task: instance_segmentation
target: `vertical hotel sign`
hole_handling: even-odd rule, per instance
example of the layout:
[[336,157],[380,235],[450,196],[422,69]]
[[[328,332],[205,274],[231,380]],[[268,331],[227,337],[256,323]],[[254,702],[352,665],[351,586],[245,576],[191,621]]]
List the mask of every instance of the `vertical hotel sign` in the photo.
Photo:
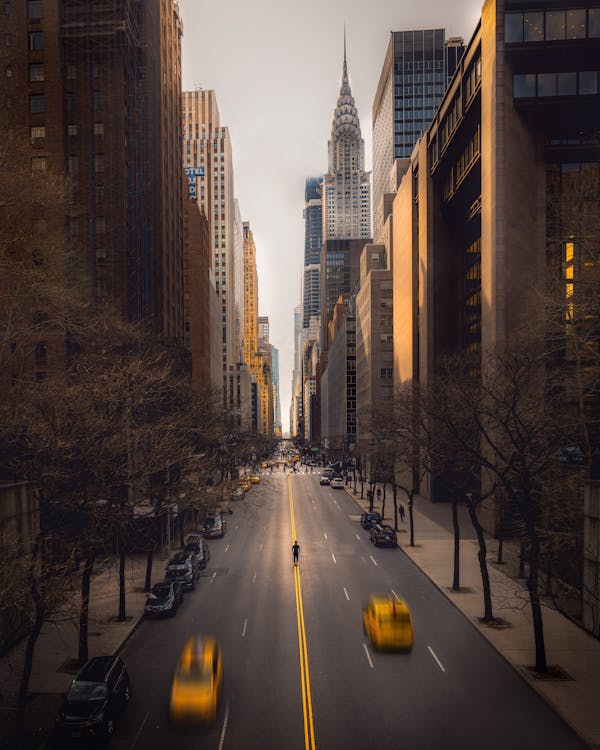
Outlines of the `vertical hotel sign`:
[[184,169],[188,182],[188,195],[189,199],[193,200],[197,200],[197,188],[196,181],[197,177],[204,177],[204,167],[200,166],[201,167],[185,167]]

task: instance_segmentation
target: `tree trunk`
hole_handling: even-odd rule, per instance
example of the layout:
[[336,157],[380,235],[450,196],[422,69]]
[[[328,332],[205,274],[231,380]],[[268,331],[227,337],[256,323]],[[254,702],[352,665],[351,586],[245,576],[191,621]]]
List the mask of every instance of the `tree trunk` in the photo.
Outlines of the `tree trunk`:
[[147,559],[145,579],[144,591],[149,592],[151,588],[151,579],[152,573],[153,557],[154,547],[151,547],[147,552]]
[[89,610],[90,587],[91,575],[95,559],[95,554],[91,553],[86,556],[81,585],[81,601],[79,623],[78,661],[82,664],[88,661],[89,656],[88,651],[88,632]]
[[486,622],[493,620],[493,612],[491,594],[491,588],[486,558],[487,550],[483,529],[477,517],[475,505],[468,503],[468,512],[477,536],[479,548],[478,555],[479,564],[482,581],[484,602],[484,615],[483,620]]
[[529,530],[531,542],[530,559],[530,568],[527,580],[527,584],[530,600],[534,633],[535,649],[535,671],[542,673],[547,673],[547,664],[544,639],[543,619],[540,599],[538,589],[539,557],[540,552],[539,547],[539,541],[535,530],[532,526]]
[[519,558],[519,567],[518,578],[525,578],[525,546],[523,542],[520,543]]
[[503,564],[503,539],[501,536],[499,539],[498,551],[497,560],[497,564]]
[[397,488],[395,484],[392,487],[393,494],[394,514],[394,525],[395,531],[398,531],[398,513],[397,492]]
[[385,517],[386,496],[386,484],[384,481],[383,489],[382,502],[381,512],[382,522]]
[[456,496],[454,496],[452,502],[452,515],[454,535],[453,578],[452,590],[456,591],[460,591],[460,530],[458,514],[458,502]]
[[122,547],[121,547],[119,555],[119,602],[118,621],[123,622],[126,618],[126,608],[125,585],[126,550]]
[[46,610],[44,601],[38,585],[38,562],[40,542],[37,538],[33,547],[29,568],[29,591],[35,607],[35,615],[33,625],[27,640],[21,677],[17,699],[15,718],[15,729],[18,737],[23,737],[25,733],[25,710],[27,701],[29,684],[32,669],[35,647],[45,619]]
[[411,491],[408,495],[408,507],[409,519],[410,539],[409,546],[415,546],[414,531],[414,517],[413,513],[414,499],[414,493]]

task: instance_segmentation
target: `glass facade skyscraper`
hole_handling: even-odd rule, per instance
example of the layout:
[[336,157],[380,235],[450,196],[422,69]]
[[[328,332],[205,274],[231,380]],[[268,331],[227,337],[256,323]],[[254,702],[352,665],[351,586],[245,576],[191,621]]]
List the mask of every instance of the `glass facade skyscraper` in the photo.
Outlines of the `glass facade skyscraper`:
[[390,174],[395,158],[410,158],[415,143],[430,124],[463,51],[462,39],[451,39],[446,43],[444,29],[423,30],[391,32],[389,43],[373,106],[373,205],[376,218],[384,192],[390,192]]

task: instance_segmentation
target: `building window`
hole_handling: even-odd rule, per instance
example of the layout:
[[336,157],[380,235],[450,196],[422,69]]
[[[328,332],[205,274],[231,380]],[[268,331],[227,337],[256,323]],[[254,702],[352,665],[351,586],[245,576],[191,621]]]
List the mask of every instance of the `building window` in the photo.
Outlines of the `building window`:
[[6,99],[6,107],[7,109],[11,109],[13,107],[13,103],[14,101],[12,96],[7,96]]
[[39,63],[29,64],[29,82],[40,82],[44,81],[44,68],[43,64]]
[[75,80],[77,77],[77,67],[75,64],[71,63],[67,63],[66,66],[66,79],[69,80]]
[[558,96],[571,95],[577,95],[577,74],[574,72],[560,72],[558,75]]
[[567,10],[567,15],[566,32],[567,39],[586,39],[586,9],[576,9],[574,10]]
[[548,11],[546,14],[546,33],[545,35],[547,40],[560,40],[565,39],[566,29],[566,19],[564,10],[558,11]]
[[78,160],[77,156],[68,156],[68,175],[76,175],[78,172]]
[[516,74],[514,77],[514,98],[527,98],[536,96],[536,78],[535,74]]
[[579,71],[579,94],[586,95],[598,93],[597,79],[598,81],[598,73],[595,71]]
[[79,233],[79,221],[76,217],[71,217],[69,220],[69,232],[70,236],[77,236]]
[[95,173],[99,173],[104,171],[104,155],[95,155]]
[[32,144],[44,142],[45,138],[45,126],[36,126],[30,128],[30,138]]
[[101,77],[102,73],[102,65],[99,63],[94,63],[93,66],[93,78],[97,78]]
[[12,45],[12,38],[11,34],[5,34],[5,46],[9,47],[10,46]]
[[12,78],[13,72],[12,66],[8,65],[5,69],[5,74],[6,78]]
[[46,157],[32,157],[31,162],[31,168],[32,172],[42,173],[46,171]]
[[95,189],[95,202],[96,204],[100,204],[104,202],[104,186],[96,186]]
[[103,136],[104,134],[104,127],[103,123],[94,123],[94,135],[97,136]]
[[94,111],[101,110],[103,105],[103,96],[102,91],[96,90],[93,94],[93,105]]
[[43,34],[40,30],[35,32],[30,32],[28,36],[29,42],[29,50],[43,50]]
[[6,15],[10,15],[11,11],[11,3],[7,1],[5,2],[4,3],[4,14]]
[[101,235],[105,234],[106,230],[106,225],[105,218],[103,217],[97,217],[96,220],[96,233],[97,235]]
[[67,129],[68,136],[73,137],[77,136],[78,132],[78,126],[75,124],[68,124]]
[[42,19],[42,0],[28,0],[28,19]]
[[596,38],[600,37],[600,8],[589,8],[588,11],[588,36],[591,38]]
[[552,96],[556,96],[557,90],[556,73],[541,73],[537,75],[537,96],[541,97]]

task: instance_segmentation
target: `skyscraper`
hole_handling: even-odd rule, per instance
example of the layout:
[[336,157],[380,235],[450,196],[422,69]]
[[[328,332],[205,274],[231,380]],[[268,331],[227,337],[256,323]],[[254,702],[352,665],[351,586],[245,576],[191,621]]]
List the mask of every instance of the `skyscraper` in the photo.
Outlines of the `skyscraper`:
[[360,124],[357,110],[349,83],[346,56],[346,46],[344,41],[344,53],[342,83],[333,118],[331,136],[328,145],[328,172],[324,175],[322,188],[323,234],[323,241],[330,239],[371,238],[371,197],[369,173],[364,170],[364,141],[361,136]]
[[221,301],[222,325],[222,355],[224,400],[229,390],[229,374],[233,371],[236,359],[235,272],[235,217],[232,152],[228,127],[220,126],[220,119],[215,92],[211,90],[198,90],[183,93],[183,119],[184,167],[203,167],[203,173],[198,178],[197,198],[200,207],[205,213],[209,221],[213,265],[217,291]]
[[445,43],[445,29],[421,30],[391,32],[388,46],[373,105],[373,207],[375,216],[376,240],[381,241],[379,234],[383,223],[381,202],[384,194],[390,191],[390,174],[395,159],[408,159],[417,140],[428,127],[463,51],[462,39],[451,38]]
[[305,221],[305,250],[303,276],[303,327],[307,329],[311,317],[320,315],[320,276],[319,269],[322,241],[322,204],[320,187],[322,178],[318,177],[308,177],[305,183],[305,207],[303,213],[303,217]]
[[183,342],[183,215],[180,138],[181,42],[182,27],[177,4],[171,0],[151,0],[144,4],[130,0],[112,4],[55,0],[51,2],[5,2],[2,15],[3,71],[0,86],[3,104],[0,113],[0,127],[28,145],[33,169],[69,177],[69,195],[64,213],[65,244],[76,251],[85,279],[89,281],[88,296],[93,305],[108,305],[124,317],[140,322],[146,331]]

